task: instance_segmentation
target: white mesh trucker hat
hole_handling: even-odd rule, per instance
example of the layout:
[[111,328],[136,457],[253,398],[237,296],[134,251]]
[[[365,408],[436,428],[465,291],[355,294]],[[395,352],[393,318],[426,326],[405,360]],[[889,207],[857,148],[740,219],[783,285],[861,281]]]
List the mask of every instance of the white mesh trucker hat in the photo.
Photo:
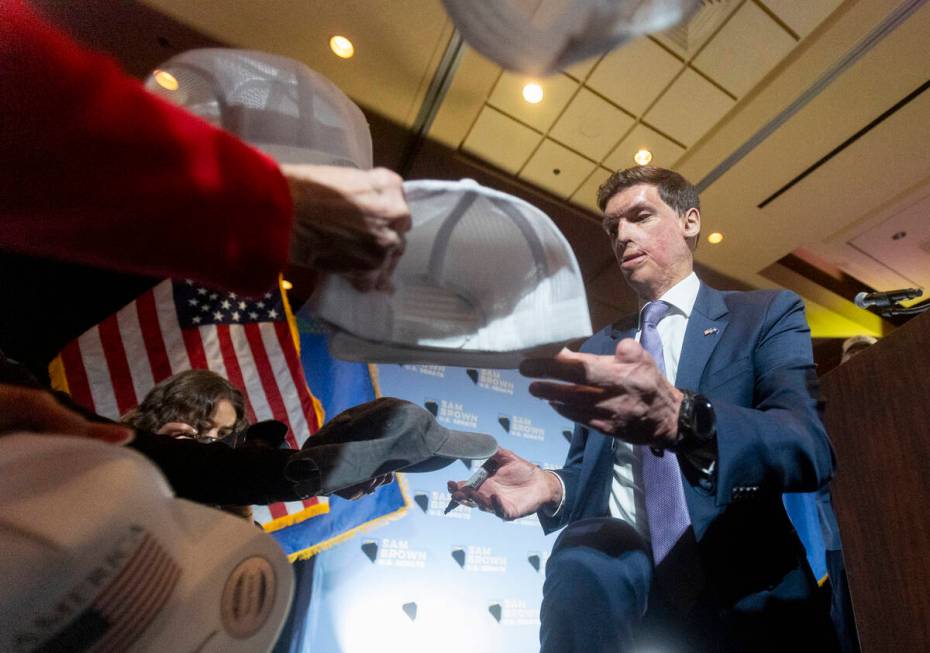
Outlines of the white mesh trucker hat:
[[27,434],[0,436],[0,608],[0,650],[15,652],[38,651],[160,651],[247,652],[271,650],[287,615],[293,588],[292,568],[274,539],[247,521],[212,508],[174,498],[168,484],[155,467],[135,451],[85,438]]
[[576,62],[612,49],[634,37],[667,29],[687,18],[700,5],[700,0],[442,0],[452,21],[466,42],[480,53],[507,69],[530,74],[549,74]]
[[150,74],[146,81],[147,89],[250,143],[281,163],[308,163],[346,166],[369,170],[372,166],[372,143],[368,124],[361,110],[327,78],[292,59],[255,51],[220,48],[207,48],[187,51],[170,59]]
[[592,334],[581,270],[567,241],[548,216],[526,201],[469,181],[407,181],[403,186],[413,221],[406,247],[393,276],[395,293],[360,293],[344,278],[331,274],[311,299],[311,312],[335,328],[329,344],[334,356],[348,360],[395,363],[431,363],[476,367],[515,368],[525,356],[554,354],[566,342]]

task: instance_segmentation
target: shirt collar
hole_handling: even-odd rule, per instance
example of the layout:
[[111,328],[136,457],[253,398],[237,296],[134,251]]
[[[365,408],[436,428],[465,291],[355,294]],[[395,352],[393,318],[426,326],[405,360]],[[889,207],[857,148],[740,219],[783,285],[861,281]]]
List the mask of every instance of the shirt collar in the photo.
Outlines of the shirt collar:
[[[695,304],[700,287],[700,281],[696,274],[692,271],[689,275],[676,284],[660,297],[659,300],[668,303],[671,307],[670,312],[676,312],[683,315],[688,320]],[[642,306],[640,309],[640,322],[642,317]]]

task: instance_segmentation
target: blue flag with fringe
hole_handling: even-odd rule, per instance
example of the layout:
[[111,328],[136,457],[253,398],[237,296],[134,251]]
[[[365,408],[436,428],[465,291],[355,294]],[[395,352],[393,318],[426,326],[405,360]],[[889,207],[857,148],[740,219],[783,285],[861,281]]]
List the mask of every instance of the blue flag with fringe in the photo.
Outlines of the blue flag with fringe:
[[815,577],[821,586],[826,580],[828,575],[826,557],[826,547],[820,520],[820,515],[817,505],[817,493],[785,493],[782,498],[787,513],[805,549],[808,562]]

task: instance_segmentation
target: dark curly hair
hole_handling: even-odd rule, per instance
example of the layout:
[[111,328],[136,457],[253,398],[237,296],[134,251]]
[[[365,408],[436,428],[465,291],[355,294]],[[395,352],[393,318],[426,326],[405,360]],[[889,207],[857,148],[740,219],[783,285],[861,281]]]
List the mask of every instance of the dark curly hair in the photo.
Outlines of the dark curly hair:
[[248,425],[245,413],[245,402],[241,392],[220,375],[208,370],[188,370],[172,376],[158,383],[146,396],[139,406],[123,417],[122,421],[136,429],[155,432],[169,422],[181,422],[190,425],[199,431],[212,429],[212,417],[219,401],[228,400],[235,410],[237,418],[233,431],[237,441]]

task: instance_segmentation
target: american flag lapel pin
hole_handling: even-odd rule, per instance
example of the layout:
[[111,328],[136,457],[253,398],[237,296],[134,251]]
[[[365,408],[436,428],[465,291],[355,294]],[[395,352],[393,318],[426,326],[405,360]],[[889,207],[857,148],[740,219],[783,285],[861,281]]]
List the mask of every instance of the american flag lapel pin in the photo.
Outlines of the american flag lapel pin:
[[703,335],[706,336],[712,335],[717,333],[719,328],[713,327],[709,328],[707,328],[703,331]]

